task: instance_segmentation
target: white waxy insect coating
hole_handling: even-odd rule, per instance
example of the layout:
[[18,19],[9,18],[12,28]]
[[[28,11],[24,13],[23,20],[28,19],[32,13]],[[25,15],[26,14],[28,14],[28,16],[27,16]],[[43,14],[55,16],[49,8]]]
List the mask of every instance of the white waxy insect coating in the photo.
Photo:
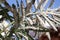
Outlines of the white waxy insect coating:
[[46,32],[46,34],[49,40],[51,40],[50,33],[48,32]]
[[34,4],[37,9],[38,6],[38,0],[35,0],[35,4]]
[[3,27],[1,22],[0,25],[0,29],[3,30]]
[[27,3],[29,3],[33,0],[27,0]]
[[6,27],[10,24],[8,22],[4,20],[2,23],[4,26],[5,27]]
[[5,32],[2,32],[1,34],[4,38],[5,36]]
[[29,18],[26,19],[30,22],[31,26],[33,23],[33,21]]
[[46,21],[45,22],[44,27],[49,29],[50,27],[49,23]]
[[2,15],[0,15],[0,20],[2,17]]

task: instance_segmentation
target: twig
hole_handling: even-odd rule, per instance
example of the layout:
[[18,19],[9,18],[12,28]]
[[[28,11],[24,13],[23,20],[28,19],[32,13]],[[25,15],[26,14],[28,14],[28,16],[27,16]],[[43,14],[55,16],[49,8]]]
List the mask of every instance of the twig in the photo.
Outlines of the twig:
[[40,15],[36,15],[38,19],[39,20],[41,25],[44,26],[44,22],[41,18],[41,17],[38,16]]
[[23,37],[27,40],[28,40],[28,37],[23,34],[19,32],[14,33],[19,36],[19,35]]
[[27,27],[22,28],[24,27],[19,28],[19,30],[32,30],[42,32],[49,32],[49,30],[45,28],[41,28],[33,26],[25,26]]
[[49,19],[44,15],[43,14],[44,17],[53,28],[56,32],[57,30],[57,29]]

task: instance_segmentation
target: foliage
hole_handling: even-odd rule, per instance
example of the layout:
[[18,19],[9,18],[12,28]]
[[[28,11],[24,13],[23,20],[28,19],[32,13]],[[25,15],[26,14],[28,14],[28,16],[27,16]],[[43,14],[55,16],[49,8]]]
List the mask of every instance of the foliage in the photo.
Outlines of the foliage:
[[[2,40],[22,40],[22,38],[25,38],[26,40],[34,40],[34,38],[31,35],[29,35],[29,32],[30,30],[34,31],[36,33],[36,35],[39,34],[39,32],[43,32],[48,34],[47,36],[49,35],[50,28],[53,28],[55,31],[59,31],[57,30],[56,25],[58,25],[59,26],[60,25],[60,8],[56,8],[56,9],[51,9],[51,7],[53,4],[54,3],[54,0],[50,0],[51,1],[47,9],[45,9],[45,7],[46,5],[49,0],[25,0],[26,1],[26,7],[24,7],[23,1],[21,0],[20,5],[19,4],[18,0],[13,0],[16,1],[17,4],[17,8],[15,4],[12,4],[12,6],[9,5],[8,3],[7,0],[0,0],[0,15],[2,15],[2,18],[0,18],[0,23],[2,26],[1,30],[0,30],[0,35],[1,37],[0,37]],[[4,23],[4,20],[9,21],[9,24],[7,26],[4,26],[3,22]],[[36,9],[35,12],[31,12],[31,8],[33,4],[35,8]],[[11,12],[13,14],[13,16],[10,15],[9,14],[8,12]],[[1,4],[3,3],[5,6],[4,8]],[[46,26],[46,24],[45,23],[48,23],[49,24],[49,26]],[[3,37],[2,34],[4,34]],[[10,29],[8,30],[8,28]],[[52,15],[50,16],[50,15]],[[2,30],[2,29],[4,29]],[[13,37],[13,36],[15,36]],[[48,37],[50,39],[50,38]],[[38,2],[38,3],[37,3]],[[10,27],[10,28],[9,27]]]

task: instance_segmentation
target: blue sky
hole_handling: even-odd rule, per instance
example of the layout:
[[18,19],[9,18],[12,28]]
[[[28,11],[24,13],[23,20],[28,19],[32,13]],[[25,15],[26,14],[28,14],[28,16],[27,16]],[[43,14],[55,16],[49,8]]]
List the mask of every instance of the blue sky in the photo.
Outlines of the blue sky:
[[[60,0],[55,0],[55,1],[51,8],[58,8],[60,5]],[[8,4],[9,2],[9,5],[13,6],[11,5],[14,4],[16,5],[16,1],[14,0],[7,0]],[[24,4],[25,8],[26,7],[26,3],[25,0],[22,0]],[[45,8],[47,8],[50,2],[50,0],[49,0]],[[32,5],[32,10],[34,13],[35,10],[33,6]],[[18,1],[20,5],[21,0],[18,0]]]
[[[55,0],[54,4],[53,4],[52,8],[56,8],[60,6],[60,0]],[[12,0],[7,0],[7,2],[11,5],[14,3],[16,6],[16,1]],[[23,0],[24,4],[26,4],[25,1],[26,0]],[[50,1],[51,0],[49,0],[48,4],[49,6]],[[19,3],[21,0],[18,0]]]
[[53,4],[52,8],[56,8],[60,6],[60,0],[55,0],[54,4]]
[[[55,0],[55,1],[51,8],[54,9],[52,8],[56,8],[60,7],[60,0]],[[14,4],[16,5],[16,3],[17,5],[16,0],[7,0],[7,1],[11,7],[13,3]],[[34,12],[35,10],[33,6],[35,5],[32,5],[31,11]],[[22,0],[24,4],[25,8],[26,7],[26,3],[25,0]],[[47,8],[50,2],[50,0],[49,0],[45,8]],[[18,1],[20,5],[21,0],[18,0]],[[9,12],[10,14],[12,13],[10,12]],[[18,6],[16,6],[16,7],[17,7]]]

